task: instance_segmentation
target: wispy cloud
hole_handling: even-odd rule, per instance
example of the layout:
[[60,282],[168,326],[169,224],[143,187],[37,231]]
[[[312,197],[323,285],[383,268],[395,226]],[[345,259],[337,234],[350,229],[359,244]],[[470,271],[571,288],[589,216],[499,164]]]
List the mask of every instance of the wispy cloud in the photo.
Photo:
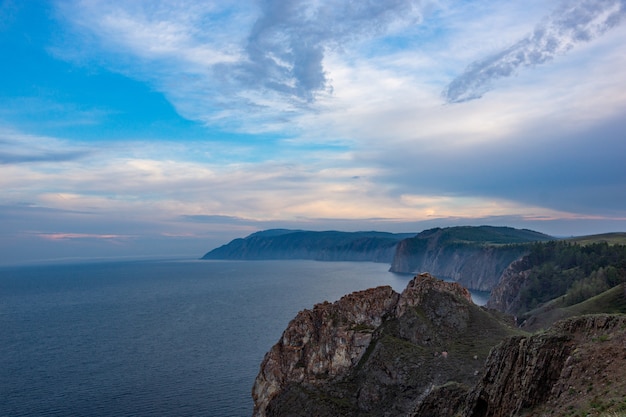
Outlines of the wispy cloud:
[[[79,0],[61,3],[59,13],[88,44],[78,45],[60,44],[51,49],[57,56],[82,62],[86,58],[103,62],[115,70],[152,82],[165,93],[184,117],[238,130],[244,124],[247,131],[272,130],[290,120],[304,108],[315,111],[313,103],[318,96],[330,94],[333,89],[332,78],[324,64],[329,52],[349,49],[363,41],[397,32],[422,20],[424,2],[416,0],[395,0],[382,3],[352,0],[338,3],[328,0],[312,2],[301,0],[288,2],[267,0],[258,3],[258,8],[243,7],[239,2],[191,2],[142,1],[127,3]],[[99,46],[100,56],[89,56],[94,42]],[[107,59],[103,52],[114,58]]]
[[165,236],[193,240],[193,251],[204,251],[203,239],[220,240],[272,227],[357,229],[361,227],[419,231],[419,227],[484,222],[525,226],[525,222],[621,221],[626,205],[626,172],[623,167],[626,96],[624,1],[612,0],[560,0],[559,5],[541,0],[514,2],[428,0],[334,1],[138,0],[124,3],[104,0],[53,0],[53,8],[17,7],[22,11],[7,32],[12,36],[32,25],[31,53],[47,65],[35,66],[30,58],[21,63],[38,78],[20,77],[21,86],[10,86],[20,68],[5,73],[0,109],[0,244],[9,249],[20,232],[31,229],[48,236],[47,240],[31,235],[29,243],[69,249],[133,246],[146,253],[160,244],[169,253]]
[[32,232],[31,234],[35,235],[41,238],[49,240],[74,240],[78,239],[82,240],[84,239],[109,240],[121,240],[133,238],[133,236],[127,235],[105,234],[98,234],[76,233],[66,233],[62,232],[56,233],[46,233]]
[[87,156],[89,152],[78,146],[70,145],[65,141],[53,138],[20,133],[0,126],[0,165],[5,165],[38,162],[63,162],[76,160]]
[[196,223],[219,224],[230,224],[253,225],[257,225],[259,221],[239,217],[223,215],[197,214],[193,215],[184,215],[180,217],[185,221]]
[[422,2],[413,0],[398,0],[383,2],[352,0],[339,2],[333,1],[318,1],[314,2],[303,0],[286,2],[278,0],[267,0],[262,3],[261,14],[251,29],[245,49],[247,61],[239,65],[244,84],[258,88],[272,90],[307,101],[312,101],[317,93],[332,88],[323,66],[326,50],[346,47],[349,43],[382,35],[392,29],[418,23],[422,17]]
[[520,68],[531,67],[545,63],[581,44],[593,40],[620,23],[626,15],[626,7],[622,0],[566,0],[556,10],[537,25],[532,33],[504,50],[470,64],[464,72],[453,80],[442,93],[449,103],[456,103],[479,98],[490,89],[493,81],[514,75]]

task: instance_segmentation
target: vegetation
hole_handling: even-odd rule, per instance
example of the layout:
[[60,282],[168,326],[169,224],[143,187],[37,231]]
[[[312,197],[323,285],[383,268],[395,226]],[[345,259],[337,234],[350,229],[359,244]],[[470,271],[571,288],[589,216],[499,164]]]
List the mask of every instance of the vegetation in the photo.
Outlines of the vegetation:
[[558,297],[563,297],[561,301],[566,306],[574,305],[601,293],[626,281],[626,245],[616,244],[612,245],[606,242],[587,243],[583,245],[569,241],[551,241],[530,245],[530,252],[525,258],[525,262],[530,268],[530,274],[520,293],[522,311],[529,311],[541,304]]
[[570,242],[579,244],[584,245],[594,243],[605,242],[609,244],[617,244],[626,245],[626,233],[620,232],[613,232],[615,233],[610,233],[577,237],[566,239]]
[[417,239],[428,239],[438,234],[439,243],[456,244],[500,245],[525,243],[550,240],[554,238],[547,235],[537,232],[525,229],[516,229],[508,227],[480,226],[476,227],[472,226],[456,226],[458,227],[441,228],[437,228],[426,230],[416,236]]
[[565,297],[560,297],[542,305],[542,306],[527,313],[520,317],[523,322],[525,319],[524,330],[531,331],[547,328],[555,322],[565,318],[584,315],[605,313],[610,314],[626,314],[626,283],[616,286],[600,294],[590,298],[580,303],[570,306],[565,306]]

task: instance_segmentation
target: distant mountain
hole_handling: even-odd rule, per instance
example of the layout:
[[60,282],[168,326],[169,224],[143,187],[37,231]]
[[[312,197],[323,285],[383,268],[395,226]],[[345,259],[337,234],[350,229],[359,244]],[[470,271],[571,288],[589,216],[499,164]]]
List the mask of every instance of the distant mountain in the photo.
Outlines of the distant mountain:
[[272,229],[254,233],[245,238],[236,239],[205,254],[201,259],[242,260],[299,259],[305,259],[325,261],[366,261],[386,263],[390,263],[394,255],[396,245],[403,239],[415,235],[415,233],[402,233],[398,234],[372,231],[356,232],[287,230],[289,229]]
[[413,273],[428,272],[439,277],[454,280],[471,289],[488,291],[497,284],[502,273],[512,262],[530,251],[530,242],[554,240],[553,237],[531,230],[506,227],[480,226],[459,226],[461,227],[437,228],[426,230],[413,237],[404,240],[398,244],[391,266],[391,271],[402,273]]

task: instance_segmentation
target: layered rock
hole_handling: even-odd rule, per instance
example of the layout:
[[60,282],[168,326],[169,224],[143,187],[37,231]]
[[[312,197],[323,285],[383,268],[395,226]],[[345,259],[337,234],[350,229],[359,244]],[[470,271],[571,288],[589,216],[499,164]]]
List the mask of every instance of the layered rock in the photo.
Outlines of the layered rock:
[[457,284],[438,280],[428,274],[421,274],[412,280],[402,294],[398,294],[389,287],[381,287],[351,294],[334,303],[317,304],[312,310],[304,310],[291,322],[281,338],[265,357],[253,388],[254,416],[308,416],[411,415],[426,398],[438,403],[430,394],[453,381],[460,387],[470,386],[478,377],[483,361],[491,347],[513,331],[489,312],[473,304],[469,292]]
[[289,383],[308,383],[315,384],[340,377],[358,363],[371,341],[373,331],[381,325],[384,317],[390,314],[397,305],[399,296],[389,285],[354,293],[346,296],[332,304],[327,302],[317,305],[311,310],[301,311],[290,323],[280,339],[265,356],[253,388],[253,398],[255,402],[255,415],[263,416],[270,401]]
[[485,370],[480,380],[468,395],[466,406],[462,414],[465,417],[500,417],[520,415],[523,411],[529,415],[569,415],[574,410],[580,410],[583,415],[598,415],[602,411],[626,409],[626,317],[622,315],[596,315],[572,318],[556,323],[549,332],[526,337],[509,338],[492,351],[485,365]]
[[494,309],[509,314],[517,314],[522,308],[520,297],[521,290],[526,283],[530,274],[530,270],[531,266],[529,262],[526,258],[521,258],[511,263],[503,272],[499,280],[497,285],[492,288],[490,296],[487,302],[486,307]]
[[414,237],[405,239],[398,243],[390,271],[404,273],[417,273],[426,271],[434,275],[456,281],[468,288],[483,291],[490,291],[498,282],[504,270],[514,261],[528,252],[529,248],[527,243],[552,239],[548,236],[537,232],[502,227],[479,226],[481,227],[457,227],[426,230]]

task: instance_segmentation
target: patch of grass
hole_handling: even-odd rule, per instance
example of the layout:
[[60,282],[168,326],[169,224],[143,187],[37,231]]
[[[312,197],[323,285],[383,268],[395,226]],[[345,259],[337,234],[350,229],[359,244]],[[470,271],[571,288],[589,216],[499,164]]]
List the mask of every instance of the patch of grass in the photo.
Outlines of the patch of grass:
[[605,334],[603,334],[597,337],[593,337],[592,340],[594,342],[605,342],[609,340],[610,340],[610,336]]
[[356,324],[350,327],[350,330],[352,330],[356,332],[367,333],[372,333],[375,329],[375,328],[366,324],[362,323],[358,324]]
[[610,233],[568,238],[567,241],[574,242],[583,245],[606,242],[611,245],[618,244],[626,245],[626,233],[620,232]]
[[532,325],[525,327],[528,330],[536,330],[548,327],[558,320],[576,316],[591,314],[626,314],[626,297],[625,284],[622,283],[596,296],[590,298],[580,303],[567,307],[563,307],[560,297],[547,303],[523,316],[528,322],[532,321]]

